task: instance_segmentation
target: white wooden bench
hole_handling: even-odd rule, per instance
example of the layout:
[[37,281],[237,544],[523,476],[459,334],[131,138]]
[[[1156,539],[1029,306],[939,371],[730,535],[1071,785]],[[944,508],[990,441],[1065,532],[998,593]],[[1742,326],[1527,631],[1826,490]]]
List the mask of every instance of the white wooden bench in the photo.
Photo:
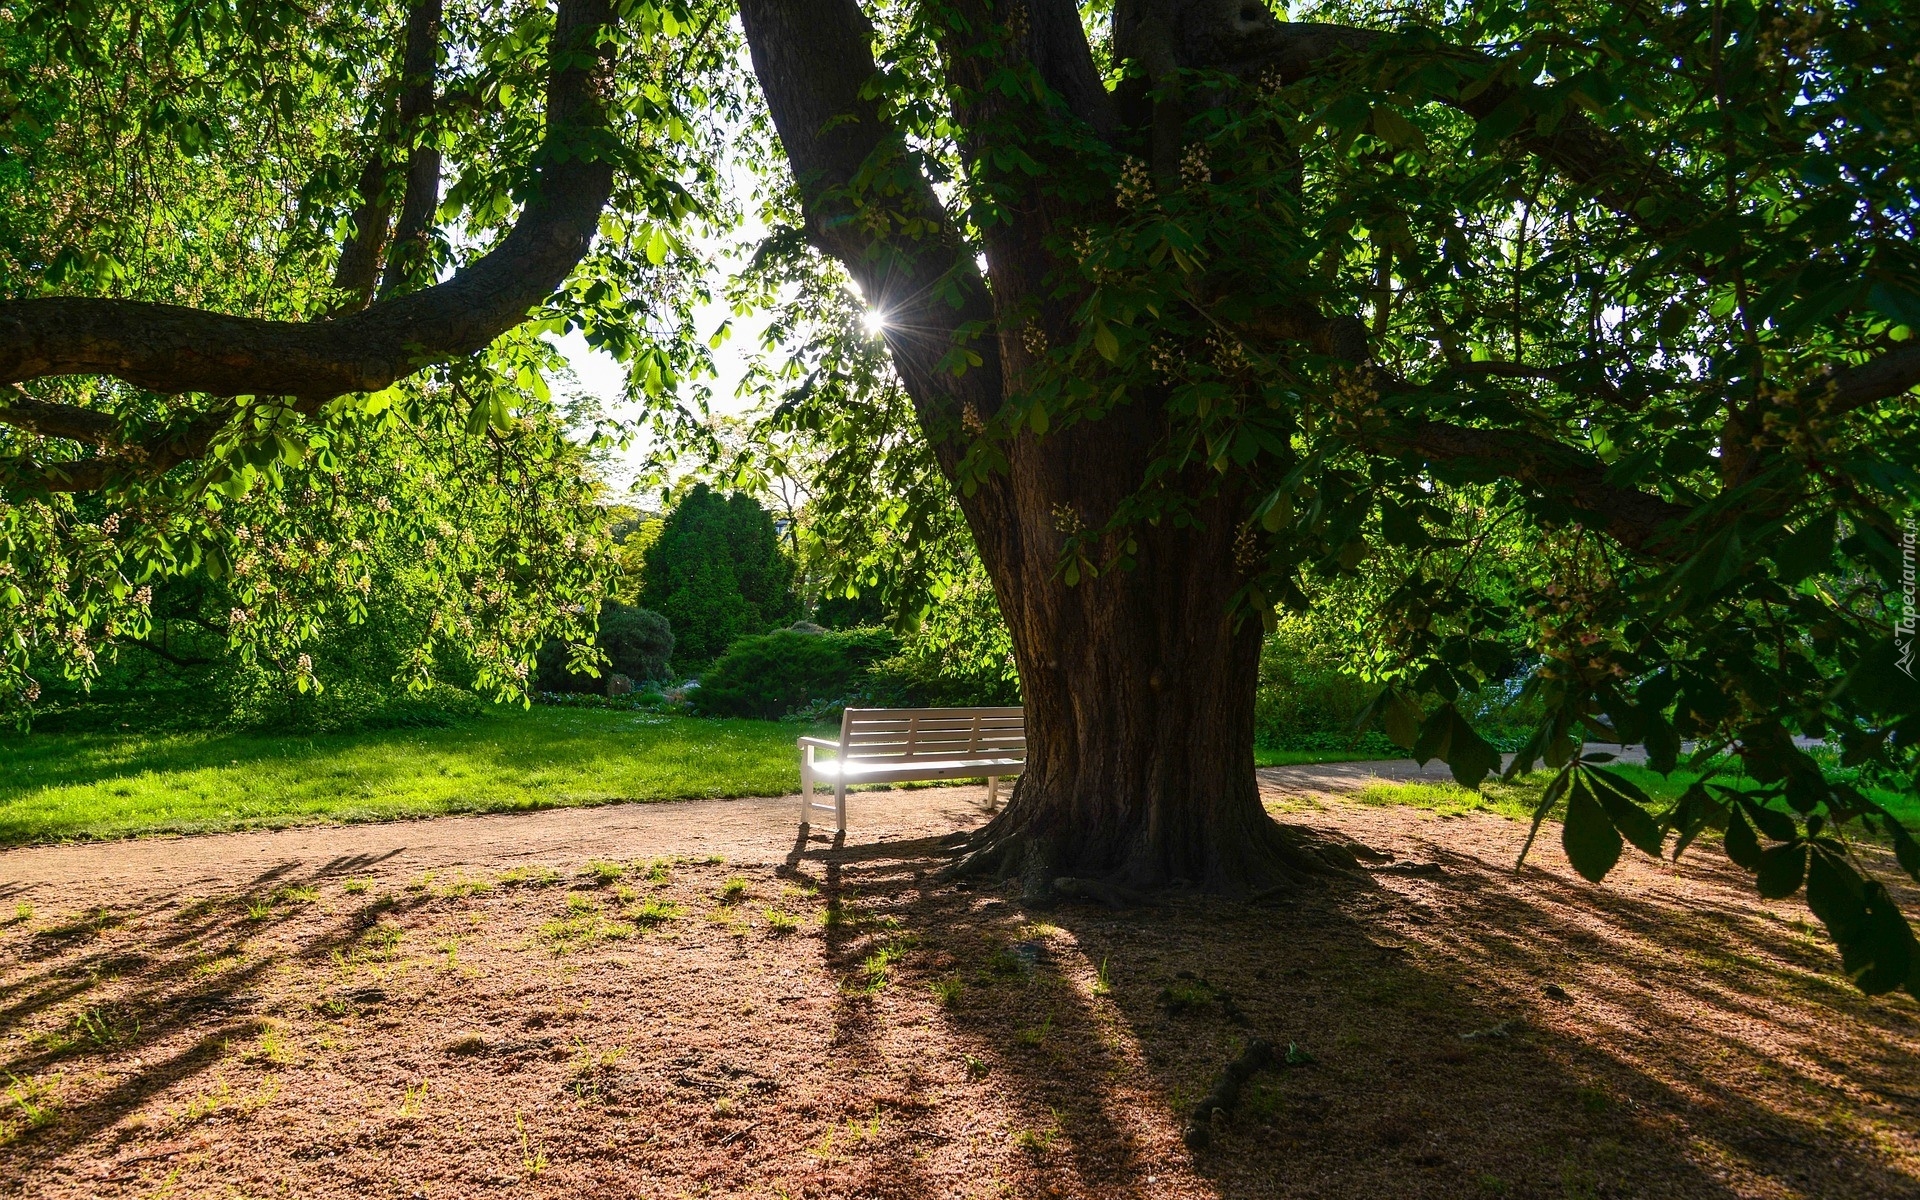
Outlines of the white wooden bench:
[[[988,778],[987,810],[997,807],[999,778],[1021,774],[1026,756],[1023,709],[1016,707],[915,709],[845,709],[839,741],[810,737],[799,737],[802,796],[800,823],[805,828],[815,810],[834,813],[836,831],[844,832],[848,785],[982,777]],[[830,782],[835,795],[832,806],[814,801],[816,782]],[[816,751],[833,751],[834,759],[816,759]]]

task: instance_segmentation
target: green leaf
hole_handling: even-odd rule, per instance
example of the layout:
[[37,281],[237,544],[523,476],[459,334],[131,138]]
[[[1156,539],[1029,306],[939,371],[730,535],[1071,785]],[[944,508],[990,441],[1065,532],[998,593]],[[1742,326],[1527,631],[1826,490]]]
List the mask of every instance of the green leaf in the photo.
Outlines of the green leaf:
[[1591,783],[1594,795],[1616,829],[1638,848],[1649,855],[1659,857],[1663,849],[1665,833],[1661,826],[1642,805],[1649,802],[1644,793],[1629,781],[1605,770],[1586,768],[1582,773]]
[[1799,889],[1807,871],[1808,851],[1805,843],[1794,843],[1770,848],[1762,852],[1756,872],[1756,884],[1758,892],[1764,899],[1779,899],[1789,896]]
[[1381,713],[1381,728],[1393,742],[1402,747],[1411,748],[1419,735],[1421,721],[1423,714],[1417,702],[1405,693],[1394,691],[1385,695]]
[[1523,864],[1542,824],[1554,806],[1564,793],[1571,777],[1572,770],[1562,770],[1550,781],[1534,811],[1531,826],[1515,863],[1516,871]]
[[1093,343],[1098,353],[1109,362],[1115,362],[1119,359],[1120,347],[1116,336],[1105,322],[1096,322],[1094,326]]
[[1773,556],[1782,584],[1792,585],[1812,575],[1830,569],[1837,543],[1835,514],[1827,514],[1808,522],[1799,530],[1782,541]]
[[1762,852],[1757,838],[1741,812],[1741,806],[1736,804],[1730,807],[1728,823],[1724,843],[1727,855],[1734,863],[1750,871],[1758,870]]
[[1569,789],[1567,812],[1563,827],[1563,848],[1576,871],[1591,882],[1599,883],[1618,861],[1623,845],[1621,836],[1589,789],[1583,775],[1576,774]]

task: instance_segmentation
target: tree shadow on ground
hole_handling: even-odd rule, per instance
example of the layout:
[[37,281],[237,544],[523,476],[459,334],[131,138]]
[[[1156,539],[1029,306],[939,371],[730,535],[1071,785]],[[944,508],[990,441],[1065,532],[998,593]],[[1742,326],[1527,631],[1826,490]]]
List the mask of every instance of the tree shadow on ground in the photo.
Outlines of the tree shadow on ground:
[[[1848,991],[1827,944],[1786,909],[1755,904],[1706,867],[1593,889],[1556,867],[1513,873],[1439,835],[1400,841],[1398,863],[1258,907],[1178,894],[1158,909],[1022,908],[1016,887],[939,882],[952,850],[943,840],[796,840],[785,864],[728,864],[632,843],[602,848],[626,873],[603,879],[585,862],[535,868],[512,858],[422,877],[368,857],[232,874],[214,896],[148,896],[0,930],[0,1071],[0,1188],[54,1197],[148,1193],[179,1173],[182,1195],[282,1185],[309,1196],[469,1195],[513,1184],[520,1194],[844,1197],[1299,1197],[1912,1196],[1916,1187],[1920,1009],[1907,999],[1868,1001]],[[1203,1150],[1181,1144],[1187,1112],[1252,1036],[1294,1049],[1294,1064],[1258,1074]],[[29,1105],[65,1104],[36,1128]]]
[[[1829,948],[1809,927],[1771,918],[1730,891],[1684,902],[1589,886],[1542,870],[1496,871],[1469,855],[1452,855],[1419,873],[1342,880],[1266,907],[1188,896],[1159,909],[1022,908],[1016,887],[932,885],[947,855],[931,842],[810,847],[791,868],[850,913],[829,934],[828,962],[850,982],[834,1035],[854,1059],[872,1055],[872,1013],[856,996],[877,952],[909,946],[890,982],[952,997],[937,1017],[1020,1114],[1008,1135],[1031,1162],[1020,1194],[1153,1195],[1160,1178],[1191,1169],[1225,1197],[1317,1196],[1920,1196],[1911,1129],[1920,1113],[1919,1011],[1909,998],[1866,999],[1850,991]],[[1253,1035],[1292,1050],[1295,1062],[1255,1076],[1233,1118],[1210,1127],[1210,1145],[1195,1153],[1174,1141],[1185,1115]],[[869,1164],[862,1187],[912,1177],[910,1194],[943,1195],[954,1181],[924,1174],[922,1147],[907,1139]]]

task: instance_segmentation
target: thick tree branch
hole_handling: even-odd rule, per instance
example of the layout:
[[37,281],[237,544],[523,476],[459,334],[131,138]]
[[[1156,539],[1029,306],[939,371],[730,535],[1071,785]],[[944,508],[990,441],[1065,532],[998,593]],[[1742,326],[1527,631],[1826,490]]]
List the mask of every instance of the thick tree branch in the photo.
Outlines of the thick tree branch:
[[1920,340],[1911,340],[1899,347],[1865,363],[1836,372],[1823,382],[1802,390],[1815,398],[1825,396],[1835,412],[1848,412],[1920,387]]
[[1382,438],[1382,449],[1415,454],[1429,461],[1514,480],[1536,490],[1547,498],[1565,503],[1587,522],[1635,552],[1666,558],[1680,551],[1674,533],[1691,510],[1653,495],[1607,482],[1605,465],[1590,455],[1525,431],[1470,428],[1439,422],[1425,422],[1406,434]]
[[14,383],[11,397],[0,392],[0,425],[7,425],[40,435],[70,439],[101,447],[110,447],[118,444],[120,437],[118,424],[109,414],[96,410],[38,400]]
[[382,299],[401,294],[418,283],[430,262],[432,221],[438,209],[441,180],[441,158],[432,127],[442,13],[442,0],[416,0],[409,17],[399,108],[399,125],[409,147],[404,198],[381,282]]
[[372,300],[389,231],[392,206],[386,190],[388,167],[384,149],[377,136],[361,172],[357,192],[359,199],[352,216],[352,226],[336,264],[333,287],[346,296],[330,315],[337,316],[364,309]]
[[[742,0],[741,14],[755,70],[799,188],[810,241],[840,261],[858,283],[868,304],[885,318],[885,337],[926,432],[945,468],[957,461],[951,432],[958,422],[985,420],[1000,397],[998,356],[983,336],[992,319],[985,283],[905,141],[862,88],[877,74],[870,47],[873,31],[855,0]],[[956,342],[981,340],[980,362],[962,375],[953,370]]]
[[[613,18],[611,0],[561,0],[550,52],[546,138],[534,193],[513,228],[493,250],[442,283],[335,320],[301,323],[242,318],[171,305],[107,299],[61,297],[0,302],[0,384],[58,375],[108,375],[156,392],[294,396],[305,412],[341,394],[381,389],[426,364],[474,353],[517,324],[560,285],[587,251],[612,186],[612,165],[590,149],[607,135],[603,104],[611,68],[612,44],[601,36]],[[203,423],[232,415],[227,408],[195,422],[185,433],[160,436],[124,457],[59,464],[65,479],[48,479],[59,490],[85,490],[75,480],[105,480],[126,469],[156,470],[203,452],[219,426],[201,436]]]

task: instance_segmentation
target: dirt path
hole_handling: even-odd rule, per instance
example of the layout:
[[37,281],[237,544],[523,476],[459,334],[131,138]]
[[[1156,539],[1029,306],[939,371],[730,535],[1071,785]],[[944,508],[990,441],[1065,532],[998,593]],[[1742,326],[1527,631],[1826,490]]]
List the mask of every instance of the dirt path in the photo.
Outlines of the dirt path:
[[[469,1197],[1039,1198],[1194,1200],[1457,1198],[1755,1200],[1920,1198],[1920,1004],[1858,996],[1798,902],[1767,903],[1705,853],[1675,866],[1630,856],[1602,888],[1576,878],[1547,838],[1525,872],[1510,866],[1525,827],[1483,812],[1454,817],[1338,799],[1375,773],[1353,765],[1263,771],[1269,802],[1287,820],[1358,840],[1394,856],[1386,868],[1252,906],[1180,894],[1152,910],[1022,909],[1016,888],[937,883],[944,834],[980,822],[978,787],[856,795],[848,844],[797,843],[793,798],[639,805],[17,850],[0,854],[0,894],[35,911],[0,929],[0,1195],[45,1199],[206,1195],[429,1200]],[[1255,1034],[1295,1059],[1253,1078],[1234,1117],[1210,1123],[1203,1149],[1182,1142],[1187,1112]]]
[[[20,848],[0,851],[0,900],[40,903],[41,896],[86,904],[121,898],[228,889],[256,880],[263,888],[279,877],[425,871],[463,866],[505,867],[550,861],[714,854],[759,864],[780,861],[793,847],[797,832],[797,796],[559,808],[529,813],[439,817],[431,819]],[[970,786],[857,792],[849,800],[850,835],[854,842],[895,840],[941,834],[979,824],[985,788]],[[1408,761],[1265,768],[1261,776],[1270,787],[1292,792],[1335,795],[1380,779],[1448,778],[1444,764],[1419,765]]]

